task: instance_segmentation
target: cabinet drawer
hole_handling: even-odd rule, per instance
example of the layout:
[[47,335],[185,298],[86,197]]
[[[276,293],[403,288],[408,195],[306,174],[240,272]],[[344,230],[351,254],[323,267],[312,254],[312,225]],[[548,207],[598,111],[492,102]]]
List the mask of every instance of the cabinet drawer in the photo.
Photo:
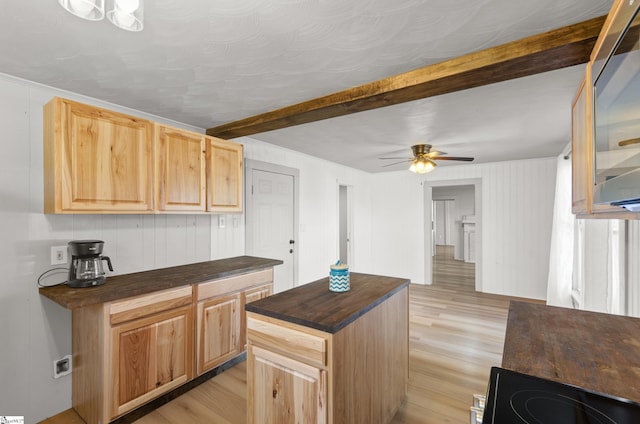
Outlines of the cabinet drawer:
[[192,303],[192,286],[184,286],[177,288],[126,299],[125,300],[113,303],[109,306],[110,322],[113,325],[182,306],[188,305]]
[[282,352],[289,356],[293,356],[304,359],[310,363],[322,366],[327,366],[327,341],[325,338],[282,326],[273,324],[247,316],[247,331],[249,343],[262,346],[270,350],[277,352]]
[[235,276],[227,278],[213,280],[208,282],[202,283],[197,286],[197,299],[198,301],[213,297],[244,290],[251,287],[268,283],[273,281],[273,268]]

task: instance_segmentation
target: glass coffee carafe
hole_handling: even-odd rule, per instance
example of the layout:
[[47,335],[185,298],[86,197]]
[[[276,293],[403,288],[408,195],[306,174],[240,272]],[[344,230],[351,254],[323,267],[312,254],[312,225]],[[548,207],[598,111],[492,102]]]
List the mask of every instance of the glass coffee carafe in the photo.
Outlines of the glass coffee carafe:
[[85,287],[91,287],[104,284],[106,280],[105,273],[102,264],[103,261],[107,261],[109,270],[113,271],[112,265],[109,257],[101,255],[104,246],[104,242],[99,240],[78,240],[69,242],[69,251],[72,256],[67,285],[74,288]]

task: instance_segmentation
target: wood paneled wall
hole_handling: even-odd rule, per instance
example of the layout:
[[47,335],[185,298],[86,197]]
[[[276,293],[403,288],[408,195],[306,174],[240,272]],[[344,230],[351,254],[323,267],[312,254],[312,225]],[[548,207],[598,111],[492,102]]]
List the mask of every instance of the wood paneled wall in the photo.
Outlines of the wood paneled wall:
[[556,172],[556,157],[528,160],[439,167],[434,171],[421,177],[407,172],[392,174],[376,175],[373,205],[375,212],[374,246],[379,247],[372,254],[375,271],[387,275],[402,275],[411,278],[414,283],[429,282],[429,276],[425,276],[423,265],[428,254],[424,238],[427,234],[424,220],[426,207],[423,203],[423,185],[449,184],[453,181],[481,180],[481,207],[476,206],[476,216],[482,226],[482,246],[477,249],[482,255],[480,269],[483,283],[482,292],[538,299],[546,299]]
[[[0,367],[0,381],[6,382],[0,388],[0,410],[2,414],[24,416],[27,423],[37,422],[71,406],[71,376],[53,379],[53,361],[71,353],[71,313],[39,295],[36,282],[39,275],[50,268],[50,248],[75,239],[99,239],[105,241],[105,254],[111,257],[115,273],[121,274],[211,259],[211,215],[145,215],[99,215],[65,216],[43,214],[43,134],[42,113],[43,105],[56,95],[193,130],[198,129],[51,88],[0,74],[0,126],[4,129],[0,141],[0,232],[2,236],[0,251],[0,331],[3,348],[0,352],[0,362],[12,365]],[[46,284],[64,281],[68,275],[64,270],[42,281]]]

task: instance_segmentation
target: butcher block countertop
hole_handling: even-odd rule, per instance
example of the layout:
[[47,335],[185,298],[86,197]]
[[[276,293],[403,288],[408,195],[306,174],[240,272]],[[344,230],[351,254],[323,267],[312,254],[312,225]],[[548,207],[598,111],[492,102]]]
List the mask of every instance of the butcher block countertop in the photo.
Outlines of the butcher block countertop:
[[282,264],[281,260],[270,259],[247,256],[229,258],[127,274],[107,277],[105,285],[87,288],[71,288],[65,285],[39,288],[40,294],[68,309],[74,309],[89,305],[109,302],[168,289],[246,273]]
[[346,292],[329,292],[329,277],[324,278],[251,303],[245,306],[246,311],[252,312],[330,333],[335,333],[349,324],[408,285],[411,280],[407,279],[356,273],[350,273],[350,290]]
[[503,355],[502,367],[523,373],[574,385],[640,402],[640,318],[635,318],[562,308],[517,301],[512,301],[510,304]]

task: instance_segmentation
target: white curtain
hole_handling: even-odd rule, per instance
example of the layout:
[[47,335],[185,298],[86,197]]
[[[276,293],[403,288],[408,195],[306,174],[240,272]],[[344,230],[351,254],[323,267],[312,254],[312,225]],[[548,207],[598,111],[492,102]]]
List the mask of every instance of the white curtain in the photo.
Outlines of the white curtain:
[[557,158],[556,186],[550,256],[547,292],[547,305],[573,308],[573,304],[571,299],[574,245],[574,232],[575,216],[571,213],[572,193],[571,159],[564,159],[564,153]]

